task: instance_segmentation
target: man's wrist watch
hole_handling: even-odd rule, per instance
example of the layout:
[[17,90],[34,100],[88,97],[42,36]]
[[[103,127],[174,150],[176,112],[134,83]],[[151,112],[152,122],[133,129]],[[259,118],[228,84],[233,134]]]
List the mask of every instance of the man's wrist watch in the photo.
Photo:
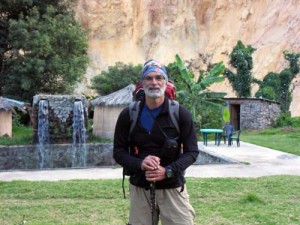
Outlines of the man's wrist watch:
[[173,171],[171,167],[167,166],[166,168],[165,166],[165,170],[166,172],[165,173],[167,178],[169,178],[173,177]]

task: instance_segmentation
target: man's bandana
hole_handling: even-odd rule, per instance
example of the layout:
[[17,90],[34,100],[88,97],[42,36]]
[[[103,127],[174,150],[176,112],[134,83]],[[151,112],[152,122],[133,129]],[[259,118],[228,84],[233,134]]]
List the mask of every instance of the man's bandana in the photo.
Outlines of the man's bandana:
[[168,77],[167,72],[165,68],[160,62],[153,59],[146,61],[143,66],[142,75],[142,80],[141,78],[142,82],[146,76],[151,72],[156,72],[160,74],[165,78],[166,82],[168,81]]

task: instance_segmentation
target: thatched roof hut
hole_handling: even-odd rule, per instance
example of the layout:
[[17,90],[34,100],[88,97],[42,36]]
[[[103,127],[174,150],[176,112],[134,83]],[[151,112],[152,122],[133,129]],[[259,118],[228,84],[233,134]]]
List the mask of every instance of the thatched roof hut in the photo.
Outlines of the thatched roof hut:
[[0,136],[2,136],[7,135],[11,137],[12,135],[12,112],[16,113],[14,108],[16,108],[25,113],[26,113],[26,110],[24,109],[25,103],[16,100],[0,97]]
[[131,84],[126,87],[122,89],[108,95],[99,97],[91,101],[91,105],[94,106],[93,130],[93,134],[98,137],[113,139],[116,121],[121,111],[133,101],[132,99],[133,95],[132,94],[135,88],[135,85]]

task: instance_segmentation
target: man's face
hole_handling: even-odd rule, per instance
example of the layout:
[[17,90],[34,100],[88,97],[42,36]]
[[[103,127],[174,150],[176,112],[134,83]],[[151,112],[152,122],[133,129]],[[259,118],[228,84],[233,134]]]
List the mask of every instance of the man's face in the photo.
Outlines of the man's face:
[[143,82],[143,86],[145,93],[145,95],[150,97],[153,98],[158,98],[163,96],[165,92],[166,86],[166,81],[162,75],[160,73],[156,72],[151,72],[144,78]]

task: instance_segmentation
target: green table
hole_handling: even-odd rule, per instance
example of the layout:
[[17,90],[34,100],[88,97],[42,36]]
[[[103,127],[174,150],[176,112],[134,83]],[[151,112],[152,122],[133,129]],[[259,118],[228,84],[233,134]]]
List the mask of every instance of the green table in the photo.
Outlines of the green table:
[[206,145],[207,147],[208,134],[212,134],[211,133],[215,134],[215,145],[220,145],[221,135],[223,132],[223,130],[221,129],[200,129],[200,133],[201,132],[203,137],[203,141],[204,145]]

